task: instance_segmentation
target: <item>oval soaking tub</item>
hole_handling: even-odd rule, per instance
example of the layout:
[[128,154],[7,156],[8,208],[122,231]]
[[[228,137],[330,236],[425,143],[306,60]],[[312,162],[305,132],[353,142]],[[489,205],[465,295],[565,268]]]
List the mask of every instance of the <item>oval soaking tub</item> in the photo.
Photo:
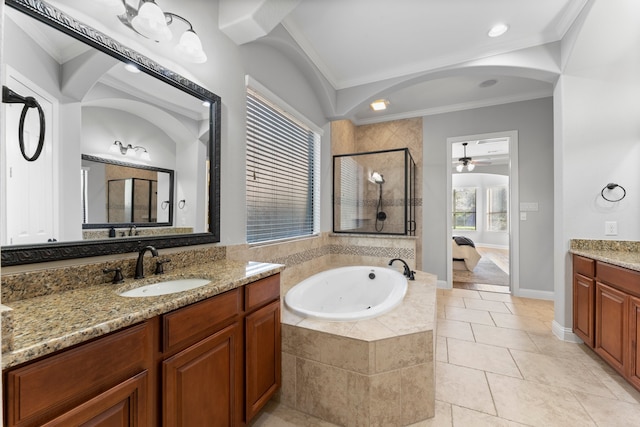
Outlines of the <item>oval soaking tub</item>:
[[285,302],[289,309],[300,316],[332,321],[353,321],[376,317],[391,310],[401,303],[407,291],[407,281],[404,275],[393,269],[384,267],[362,266],[351,266],[332,269],[318,273],[302,281],[289,290],[285,296]]

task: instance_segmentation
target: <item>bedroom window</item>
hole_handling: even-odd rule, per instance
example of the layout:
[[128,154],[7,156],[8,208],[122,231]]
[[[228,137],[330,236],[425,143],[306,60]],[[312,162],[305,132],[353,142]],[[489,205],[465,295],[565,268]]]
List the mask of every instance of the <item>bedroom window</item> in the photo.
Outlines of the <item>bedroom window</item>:
[[476,188],[453,188],[453,230],[476,230]]
[[487,191],[487,231],[508,231],[508,194],[507,187],[502,186],[500,187],[490,187]]
[[319,210],[320,136],[306,125],[252,89],[247,87],[247,142],[246,163],[247,243],[257,243],[315,235],[319,229]]

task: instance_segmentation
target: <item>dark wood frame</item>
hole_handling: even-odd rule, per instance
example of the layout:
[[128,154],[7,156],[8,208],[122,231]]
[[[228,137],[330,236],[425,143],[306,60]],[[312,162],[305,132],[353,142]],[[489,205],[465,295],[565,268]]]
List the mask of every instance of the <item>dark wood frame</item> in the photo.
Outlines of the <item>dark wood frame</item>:
[[12,7],[101,51],[123,62],[135,64],[140,70],[197,98],[210,103],[209,118],[209,142],[208,151],[210,163],[209,178],[209,231],[204,233],[164,236],[139,236],[135,239],[113,239],[6,246],[1,248],[1,267],[17,265],[123,253],[136,252],[143,246],[152,245],[158,249],[220,242],[220,166],[221,122],[221,98],[215,94],[180,75],[166,68],[104,34],[88,26],[41,0],[5,0],[5,5]]

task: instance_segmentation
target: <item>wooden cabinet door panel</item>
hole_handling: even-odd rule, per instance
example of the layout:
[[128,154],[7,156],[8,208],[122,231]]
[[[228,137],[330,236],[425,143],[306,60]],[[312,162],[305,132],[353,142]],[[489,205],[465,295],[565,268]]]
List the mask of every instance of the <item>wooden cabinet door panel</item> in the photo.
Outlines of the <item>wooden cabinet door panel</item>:
[[614,368],[624,375],[624,369],[627,357],[628,339],[627,299],[626,294],[596,281],[596,330],[595,351],[611,364]]
[[581,338],[589,347],[593,348],[595,343],[595,336],[594,331],[595,321],[594,317],[595,307],[595,280],[584,276],[580,274],[574,274],[573,299],[573,325],[575,334]]
[[640,339],[640,298],[630,298],[629,309],[630,314],[629,321],[629,335],[630,339],[629,344],[629,362],[628,379],[635,387],[640,389],[640,353],[637,349],[637,344]]
[[146,417],[147,371],[123,382],[68,412],[43,425],[43,427],[67,427],[71,426],[94,427],[145,427],[147,423]]
[[193,426],[224,427],[236,425],[237,406],[241,404],[241,391],[242,383],[238,384],[242,375],[242,349],[240,329],[237,322],[227,327],[180,352],[163,362],[163,418],[165,427],[189,427]]
[[245,382],[246,396],[246,420],[250,421],[280,387],[281,381],[281,351],[280,328],[280,301],[277,300],[247,316],[245,320],[246,334],[245,340],[246,350],[246,378]]

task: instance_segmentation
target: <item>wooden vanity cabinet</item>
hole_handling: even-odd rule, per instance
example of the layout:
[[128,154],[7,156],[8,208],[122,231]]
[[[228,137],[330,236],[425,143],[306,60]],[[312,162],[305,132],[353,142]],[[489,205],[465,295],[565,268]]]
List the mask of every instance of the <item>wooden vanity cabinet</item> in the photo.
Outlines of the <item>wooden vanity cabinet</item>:
[[[574,324],[574,332],[601,357],[640,391],[640,356],[637,350],[637,343],[640,338],[640,272],[574,255],[574,310],[573,314]],[[592,299],[590,289],[594,290]],[[593,334],[586,333],[592,329]],[[594,341],[589,341],[592,335]]]
[[152,334],[146,322],[111,334],[18,368],[6,372],[4,376],[5,386],[5,426],[67,426],[71,425],[120,426],[147,426],[149,387],[147,378],[151,363]]
[[595,332],[594,334],[595,321],[594,317],[595,311],[595,262],[594,260],[574,255],[573,295],[573,323],[574,333],[584,341],[586,345],[593,348],[595,344]]
[[5,422],[6,427],[91,425],[108,427],[117,426],[199,426],[216,427],[243,426],[250,421],[279,388],[281,383],[280,291],[280,275],[276,274],[179,309],[64,351],[4,372]]
[[248,285],[245,290],[245,346],[246,350],[245,387],[246,402],[245,415],[247,422],[252,419],[281,386],[281,354],[279,280],[278,276],[273,276]]

